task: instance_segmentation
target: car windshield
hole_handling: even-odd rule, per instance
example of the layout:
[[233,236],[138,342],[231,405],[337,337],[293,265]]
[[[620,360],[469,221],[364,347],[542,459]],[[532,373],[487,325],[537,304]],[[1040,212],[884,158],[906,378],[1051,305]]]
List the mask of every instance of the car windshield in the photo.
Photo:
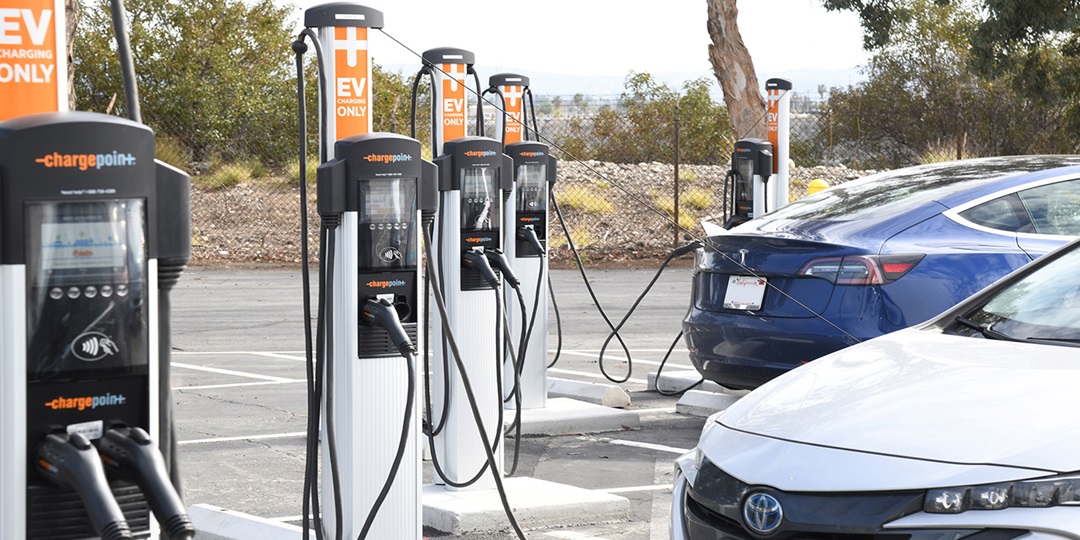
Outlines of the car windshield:
[[1080,266],[1080,249],[1075,248],[1009,286],[995,295],[970,316],[969,321],[979,324],[985,336],[987,330],[1011,339],[1030,340],[1041,340],[1080,343]]
[[973,183],[999,178],[1012,174],[1045,168],[1047,163],[1037,160],[1006,160],[995,158],[989,159],[914,167],[887,172],[859,179],[793,202],[768,215],[777,219],[805,220],[809,219],[842,220],[852,220],[875,216],[885,216],[899,213],[966,188]]

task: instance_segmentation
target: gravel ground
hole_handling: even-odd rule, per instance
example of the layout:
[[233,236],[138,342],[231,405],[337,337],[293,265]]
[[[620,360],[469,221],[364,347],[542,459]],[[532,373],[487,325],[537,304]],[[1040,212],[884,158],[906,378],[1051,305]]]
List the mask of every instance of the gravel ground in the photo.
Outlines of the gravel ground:
[[[658,163],[638,164],[618,164],[587,161],[560,163],[555,192],[568,227],[584,259],[594,265],[627,266],[636,261],[654,262],[665,257],[672,247],[702,233],[699,220],[720,214],[723,181],[727,166],[680,166],[680,211],[682,228],[677,234],[671,216],[675,173],[672,165]],[[252,181],[221,189],[193,188],[193,264],[296,263],[300,262],[300,191],[294,186],[272,181]],[[820,177],[834,185],[874,172],[837,167],[791,168],[791,194],[793,199],[805,196],[807,182]],[[550,253],[553,266],[568,266],[573,260],[555,215],[552,211]],[[317,260],[318,222],[311,188],[309,250],[311,260]]]

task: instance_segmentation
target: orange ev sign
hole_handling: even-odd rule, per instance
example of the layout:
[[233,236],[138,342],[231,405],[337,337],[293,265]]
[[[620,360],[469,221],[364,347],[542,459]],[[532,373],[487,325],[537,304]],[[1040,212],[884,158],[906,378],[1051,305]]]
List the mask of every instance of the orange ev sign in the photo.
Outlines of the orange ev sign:
[[55,0],[0,0],[0,121],[20,116],[43,112],[54,112],[66,108],[66,56],[64,42],[65,36],[57,30],[64,18],[63,3]]

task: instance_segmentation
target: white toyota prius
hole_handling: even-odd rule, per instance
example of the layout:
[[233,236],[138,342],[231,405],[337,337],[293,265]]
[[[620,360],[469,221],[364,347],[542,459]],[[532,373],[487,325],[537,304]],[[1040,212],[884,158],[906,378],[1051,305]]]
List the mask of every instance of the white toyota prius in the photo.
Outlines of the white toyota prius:
[[786,539],[797,540],[1021,540],[1080,539],[1080,243],[1072,243],[1013,273],[924,325],[879,337],[823,357],[771,381],[708,420],[695,450],[677,459],[671,523],[672,540]]

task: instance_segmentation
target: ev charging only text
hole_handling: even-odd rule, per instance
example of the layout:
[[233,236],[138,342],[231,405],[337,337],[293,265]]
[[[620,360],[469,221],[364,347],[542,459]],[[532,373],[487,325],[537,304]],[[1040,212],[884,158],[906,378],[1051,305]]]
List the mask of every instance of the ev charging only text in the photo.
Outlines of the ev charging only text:
[[[52,83],[56,66],[52,50],[44,49],[24,48],[24,32],[34,47],[44,46],[51,25],[52,10],[42,10],[36,19],[34,10],[26,9],[2,8],[0,12],[0,83]],[[32,60],[46,60],[46,62],[32,62]]]
[[360,78],[342,77],[337,79],[337,115],[340,117],[366,117],[367,113],[367,101],[365,93],[366,82],[366,78]]

